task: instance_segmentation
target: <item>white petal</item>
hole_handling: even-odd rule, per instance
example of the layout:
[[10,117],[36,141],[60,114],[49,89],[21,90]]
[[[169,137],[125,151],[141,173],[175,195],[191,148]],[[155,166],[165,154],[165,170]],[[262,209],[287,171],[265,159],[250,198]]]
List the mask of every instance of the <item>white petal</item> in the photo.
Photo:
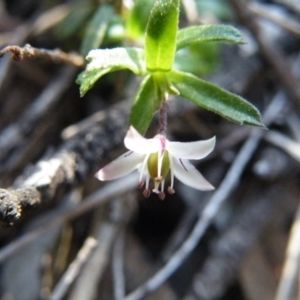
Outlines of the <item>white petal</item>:
[[146,139],[132,126],[131,125],[125,137],[124,142],[125,146],[130,150],[136,153],[142,154],[146,154],[155,152],[159,151],[160,143],[158,139]]
[[144,157],[144,155],[138,154],[131,151],[128,151],[98,171],[95,175],[96,178],[103,181],[116,179],[126,175],[137,169],[142,162]]
[[171,142],[167,141],[166,149],[170,152],[171,156],[184,159],[200,159],[205,157],[206,156],[214,149],[215,145],[215,137],[212,138],[207,140],[191,142],[181,143],[183,142]]
[[193,188],[200,190],[211,190],[215,188],[200,174],[200,172],[187,160],[183,160],[175,158],[172,159],[173,165],[173,169],[175,177],[183,183]]

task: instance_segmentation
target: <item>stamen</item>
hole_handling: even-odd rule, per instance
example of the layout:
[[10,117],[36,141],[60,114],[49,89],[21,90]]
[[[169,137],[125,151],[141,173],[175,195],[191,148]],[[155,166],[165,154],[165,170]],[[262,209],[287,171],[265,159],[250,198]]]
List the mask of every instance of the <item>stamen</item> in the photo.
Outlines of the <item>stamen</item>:
[[161,191],[163,192],[164,191],[164,187],[165,181],[164,179],[161,183]]
[[170,168],[170,178],[171,182],[170,184],[170,188],[173,189],[174,183],[174,173],[173,162],[171,158],[169,156]]
[[144,189],[143,194],[144,197],[147,198],[151,195],[151,193],[150,189]]
[[156,188],[151,191],[157,194],[159,194],[161,192]]
[[149,185],[150,177],[148,173],[147,172],[146,179],[146,189],[150,188],[149,187]]
[[158,155],[158,159],[157,164],[158,162],[157,169],[157,178],[160,178],[161,176],[162,163],[163,161],[164,156],[164,152],[163,152]]
[[[142,181],[142,178],[146,172],[145,173],[145,168],[147,164],[147,162],[149,158],[150,154],[149,154],[147,155],[146,155],[143,161],[140,171],[140,177],[139,181]],[[147,172],[148,174],[148,171]]]
[[162,200],[166,199],[165,198],[165,193],[161,191],[161,192],[158,193],[159,198]]
[[145,184],[144,181],[139,181],[138,186],[137,185],[138,189],[141,189],[144,185]]
[[157,179],[159,178],[155,178],[154,183],[154,187],[153,192],[158,193],[159,193],[159,189],[158,191],[159,188],[159,184],[160,186],[161,180],[163,178]]
[[169,185],[168,189],[167,189],[169,194],[174,194],[175,192],[175,190],[170,186]]

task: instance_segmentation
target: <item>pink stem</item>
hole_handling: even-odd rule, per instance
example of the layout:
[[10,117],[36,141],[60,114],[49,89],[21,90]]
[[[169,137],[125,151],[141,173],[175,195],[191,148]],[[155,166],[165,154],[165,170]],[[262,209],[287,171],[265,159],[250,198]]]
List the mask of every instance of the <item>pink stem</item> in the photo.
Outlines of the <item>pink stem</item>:
[[166,100],[165,99],[162,103],[162,105],[159,112],[159,134],[163,134],[164,135],[166,134],[167,126],[167,115],[168,105]]

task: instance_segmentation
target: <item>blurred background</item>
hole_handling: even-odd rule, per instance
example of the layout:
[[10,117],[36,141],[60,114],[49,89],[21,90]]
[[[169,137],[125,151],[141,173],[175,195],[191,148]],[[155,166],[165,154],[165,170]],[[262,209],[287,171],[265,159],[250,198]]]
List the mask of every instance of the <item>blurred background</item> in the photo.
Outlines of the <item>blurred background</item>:
[[[155,194],[145,199],[137,188],[138,178],[136,173],[117,181],[102,183],[93,177],[95,172],[124,151],[123,139],[128,127],[127,120],[129,109],[141,79],[126,70],[106,75],[81,99],[76,79],[87,63],[84,59],[90,49],[124,46],[143,46],[143,35],[153,1],[37,0],[1,0],[0,5],[0,216],[0,300],[60,299],[77,300],[109,299],[262,300],[281,300],[300,299],[299,263],[300,253],[299,163],[300,155],[300,2],[296,0],[230,0],[181,0],[180,26],[223,23],[233,25],[241,31],[245,45],[203,44],[181,50],[175,62],[176,67],[193,73],[245,98],[259,109],[268,130],[233,124],[176,96],[169,103],[168,135],[170,140],[191,141],[216,137],[217,143],[214,152],[195,166],[217,188],[211,192],[199,192],[175,182],[175,195],[168,195],[162,202]],[[155,118],[146,136],[153,136],[157,132],[158,124]]]

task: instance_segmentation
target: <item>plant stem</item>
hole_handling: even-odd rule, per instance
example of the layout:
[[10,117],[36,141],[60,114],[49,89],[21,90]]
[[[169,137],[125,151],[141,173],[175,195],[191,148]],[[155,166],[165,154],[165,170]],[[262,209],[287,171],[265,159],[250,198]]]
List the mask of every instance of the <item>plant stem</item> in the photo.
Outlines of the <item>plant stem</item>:
[[159,134],[163,134],[164,135],[166,134],[167,126],[167,112],[168,106],[167,101],[165,98],[162,103],[162,105],[159,112],[160,116],[159,117]]

